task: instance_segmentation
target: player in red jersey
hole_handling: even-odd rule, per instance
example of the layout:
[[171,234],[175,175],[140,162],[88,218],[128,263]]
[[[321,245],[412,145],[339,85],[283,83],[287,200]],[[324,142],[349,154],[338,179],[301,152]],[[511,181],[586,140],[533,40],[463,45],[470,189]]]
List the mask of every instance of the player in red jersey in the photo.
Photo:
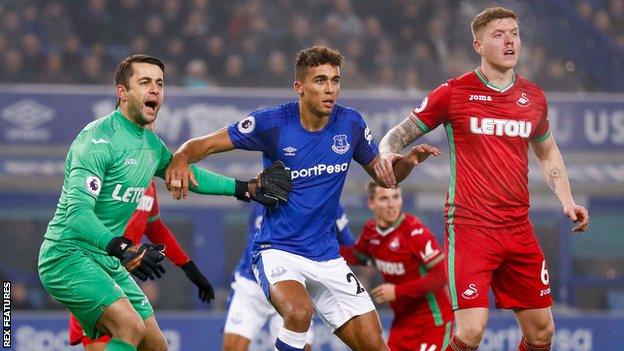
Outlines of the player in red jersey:
[[[165,244],[165,255],[177,266],[183,269],[188,278],[199,288],[199,298],[203,301],[208,302],[214,298],[214,290],[209,282],[181,247],[170,230],[161,219],[157,200],[155,183],[153,181],[143,195],[137,208],[128,223],[123,235],[135,244],[139,244],[144,234],[153,244]],[[74,316],[70,315],[69,337],[70,345],[83,344],[86,351],[103,351],[110,337],[106,335],[93,340],[84,335],[81,325]]]
[[367,221],[361,234],[353,247],[341,247],[341,255],[351,264],[365,264],[372,260],[386,282],[373,289],[370,293],[378,304],[388,302],[395,313],[388,341],[389,349],[393,351],[407,351],[416,350],[435,351],[444,350],[450,339],[453,315],[448,295],[446,290],[447,278],[444,262],[444,254],[431,231],[415,216],[402,211],[402,196],[400,188],[386,189],[373,182],[367,183],[368,205],[375,217]]
[[529,199],[528,188],[528,147],[532,147],[547,182],[562,204],[563,214],[576,223],[572,232],[585,231],[589,223],[588,210],[574,202],[562,157],[549,130],[546,99],[542,90],[535,84],[514,73],[521,47],[516,14],[510,10],[497,7],[485,9],[472,20],[473,47],[481,57],[481,64],[477,69],[441,85],[427,96],[408,118],[388,132],[380,143],[381,161],[375,170],[382,182],[391,187],[406,177],[407,173],[391,166],[402,157],[399,151],[417,138],[441,124],[445,127],[449,145],[451,169],[446,205],[446,224],[449,285],[456,323],[455,334],[447,350],[477,350],[488,321],[488,290],[492,287],[498,308],[513,309],[523,335],[519,350],[549,350],[554,328],[550,307],[552,303],[547,265],[528,218]]

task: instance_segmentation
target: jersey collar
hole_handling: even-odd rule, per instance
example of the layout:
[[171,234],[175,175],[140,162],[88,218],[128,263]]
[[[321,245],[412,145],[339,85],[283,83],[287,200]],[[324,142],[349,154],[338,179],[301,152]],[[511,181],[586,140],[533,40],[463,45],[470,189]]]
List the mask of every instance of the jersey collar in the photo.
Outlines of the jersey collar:
[[128,119],[121,113],[120,109],[116,109],[114,112],[114,116],[118,119],[120,120],[121,125],[133,135],[137,137],[142,138],[144,134],[145,130],[145,129],[132,122]]
[[495,85],[489,82],[489,81],[486,76],[482,73],[479,67],[475,68],[475,72],[477,76],[482,83],[489,88],[493,90],[501,93],[506,91],[514,85],[516,76],[514,72],[514,74],[511,81],[507,86],[501,87]]
[[381,228],[377,225],[375,226],[377,233],[383,237],[387,236],[389,234],[399,227],[405,219],[405,215],[403,212],[398,219],[391,226],[387,228]]

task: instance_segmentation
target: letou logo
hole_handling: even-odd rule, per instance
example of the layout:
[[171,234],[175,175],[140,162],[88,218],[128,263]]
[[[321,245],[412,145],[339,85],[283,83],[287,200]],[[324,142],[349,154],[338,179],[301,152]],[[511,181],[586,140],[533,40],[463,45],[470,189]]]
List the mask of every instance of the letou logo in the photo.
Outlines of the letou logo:
[[470,117],[470,131],[474,134],[503,136],[514,137],[529,138],[532,130],[532,123],[529,121],[520,121],[508,119],[486,118]]
[[32,99],[23,99],[2,109],[2,118],[13,125],[13,127],[4,129],[7,140],[32,141],[37,142],[50,140],[51,135],[50,129],[37,128],[53,119],[55,112],[50,108]]

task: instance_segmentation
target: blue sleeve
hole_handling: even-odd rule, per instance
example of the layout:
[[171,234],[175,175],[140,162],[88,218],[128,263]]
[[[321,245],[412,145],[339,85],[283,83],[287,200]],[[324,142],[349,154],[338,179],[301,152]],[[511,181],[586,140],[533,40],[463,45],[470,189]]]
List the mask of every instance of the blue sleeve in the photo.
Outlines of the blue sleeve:
[[253,151],[259,151],[271,154],[273,151],[278,141],[279,126],[276,123],[276,113],[271,110],[268,110],[255,112],[238,122],[228,126],[227,130],[230,138],[235,148]]
[[357,118],[353,125],[354,138],[357,144],[354,152],[353,159],[361,165],[366,167],[379,153],[377,146],[373,140],[373,136],[371,131],[364,121],[362,117],[358,114]]
[[335,221],[336,226],[337,240],[340,246],[352,246],[356,243],[351,232],[348,225],[349,220],[344,211],[344,208],[340,205],[338,205]]

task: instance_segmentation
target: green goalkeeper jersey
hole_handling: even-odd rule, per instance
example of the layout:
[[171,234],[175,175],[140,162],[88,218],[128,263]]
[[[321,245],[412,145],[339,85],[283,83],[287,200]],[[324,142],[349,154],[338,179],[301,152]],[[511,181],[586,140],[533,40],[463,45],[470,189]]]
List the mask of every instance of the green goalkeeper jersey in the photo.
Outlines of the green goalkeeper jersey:
[[[113,237],[123,235],[126,224],[138,205],[144,192],[155,175],[162,177],[167,166],[172,158],[172,154],[156,134],[133,123],[122,115],[121,111],[117,110],[109,115],[90,123],[82,130],[71,145],[66,158],[64,180],[60,197],[54,216],[48,226],[44,238],[51,241],[75,245],[88,250],[104,253],[107,244]],[[194,167],[191,167],[199,183],[195,192],[207,194],[234,195],[235,180]]]

